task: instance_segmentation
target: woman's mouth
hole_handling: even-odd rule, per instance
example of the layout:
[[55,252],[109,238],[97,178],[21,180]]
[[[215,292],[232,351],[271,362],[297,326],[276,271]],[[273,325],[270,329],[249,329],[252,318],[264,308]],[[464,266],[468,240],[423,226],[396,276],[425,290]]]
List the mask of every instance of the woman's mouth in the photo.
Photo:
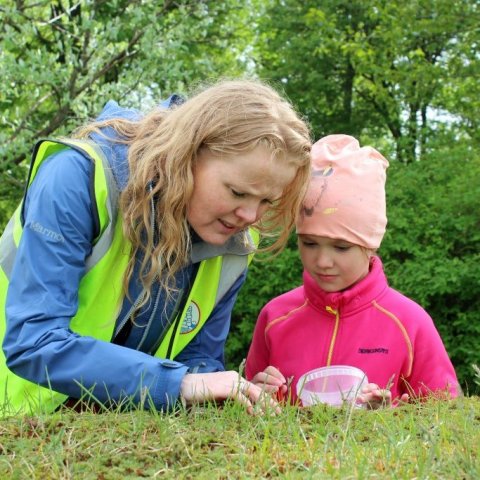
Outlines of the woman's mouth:
[[238,227],[233,224],[230,223],[223,220],[219,219],[219,223],[226,229],[231,232],[232,231],[236,230]]

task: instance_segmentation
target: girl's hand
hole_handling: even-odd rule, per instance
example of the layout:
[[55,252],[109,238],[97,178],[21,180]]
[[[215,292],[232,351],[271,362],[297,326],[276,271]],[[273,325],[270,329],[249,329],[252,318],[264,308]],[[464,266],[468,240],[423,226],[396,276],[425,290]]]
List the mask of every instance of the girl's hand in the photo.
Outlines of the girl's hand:
[[378,385],[373,383],[370,383],[363,387],[360,394],[357,399],[358,402],[364,405],[369,409],[376,409],[390,407],[392,402],[392,397],[390,389],[381,389]]
[[395,399],[392,403],[393,406],[401,406],[409,403],[410,399],[410,395],[406,393],[404,395],[403,393],[400,397]]
[[283,398],[287,393],[287,382],[285,378],[280,371],[276,368],[272,366],[267,366],[264,371],[256,374],[251,381],[256,385],[261,388],[266,392],[272,394],[278,394],[279,398]]
[[219,372],[196,374],[186,374],[182,382],[180,394],[184,402],[188,405],[211,400],[225,400],[229,398],[234,399],[246,407],[247,413],[251,414],[260,413],[279,414],[281,410],[279,405],[270,395],[266,394],[266,389],[260,387],[253,382],[249,382],[234,371],[227,371],[223,372]]

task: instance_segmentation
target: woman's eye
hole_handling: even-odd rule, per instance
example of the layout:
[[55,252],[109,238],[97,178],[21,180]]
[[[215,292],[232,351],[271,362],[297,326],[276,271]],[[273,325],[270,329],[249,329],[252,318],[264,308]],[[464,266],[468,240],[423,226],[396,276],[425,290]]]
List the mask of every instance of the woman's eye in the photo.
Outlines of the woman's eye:
[[245,194],[237,191],[233,189],[231,189],[232,194],[236,197],[241,198],[245,196]]

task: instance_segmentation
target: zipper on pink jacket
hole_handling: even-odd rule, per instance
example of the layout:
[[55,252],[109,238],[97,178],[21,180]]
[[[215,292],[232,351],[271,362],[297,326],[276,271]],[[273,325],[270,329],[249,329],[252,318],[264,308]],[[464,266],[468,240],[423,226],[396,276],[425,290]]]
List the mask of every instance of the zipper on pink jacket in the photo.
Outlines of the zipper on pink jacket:
[[326,311],[334,315],[335,315],[335,324],[334,329],[330,343],[327,360],[326,366],[330,366],[333,353],[333,351],[336,340],[339,324],[340,317],[339,316],[338,310],[336,310],[329,306],[326,306]]

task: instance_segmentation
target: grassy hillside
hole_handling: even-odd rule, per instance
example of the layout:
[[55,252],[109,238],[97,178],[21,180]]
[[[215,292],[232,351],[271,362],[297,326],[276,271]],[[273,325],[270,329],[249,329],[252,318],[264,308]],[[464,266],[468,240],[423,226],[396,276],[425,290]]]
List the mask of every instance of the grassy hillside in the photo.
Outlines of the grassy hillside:
[[480,479],[480,397],[472,396],[449,402],[430,401],[394,409],[371,411],[333,408],[321,405],[307,410],[287,406],[279,416],[247,416],[239,405],[227,404],[221,406],[209,405],[171,414],[156,414],[140,412],[94,414],[90,412],[80,414],[65,410],[46,417],[5,418],[0,424],[0,478],[58,479],[179,478],[183,479],[292,478],[374,479],[379,478],[412,479]]

